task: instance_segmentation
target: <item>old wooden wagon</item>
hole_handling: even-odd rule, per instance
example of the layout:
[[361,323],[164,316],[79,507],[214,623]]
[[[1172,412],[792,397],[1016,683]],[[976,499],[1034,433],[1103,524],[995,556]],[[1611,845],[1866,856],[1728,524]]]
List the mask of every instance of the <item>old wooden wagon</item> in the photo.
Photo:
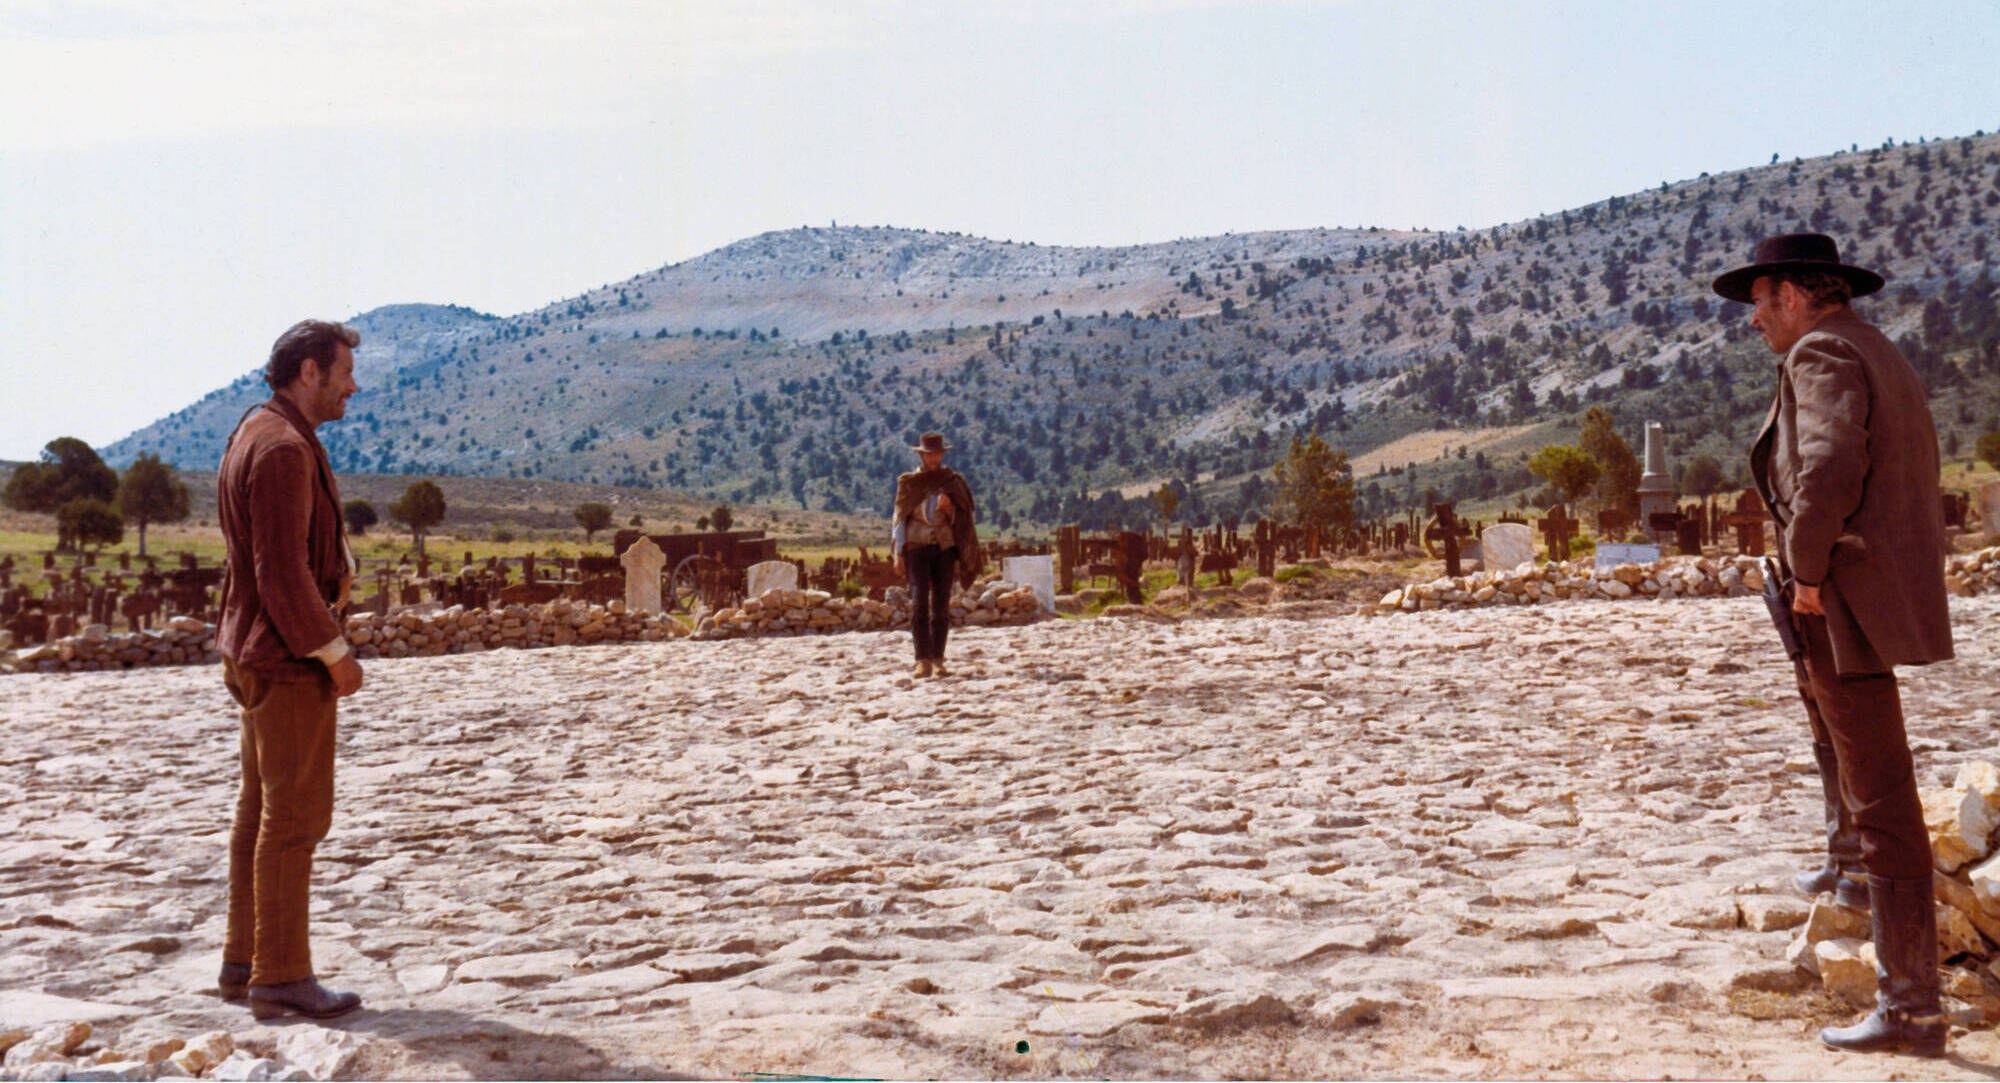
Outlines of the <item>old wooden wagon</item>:
[[698,600],[711,609],[721,609],[743,600],[749,566],[777,558],[777,542],[760,531],[738,531],[655,535],[633,530],[620,530],[614,537],[614,554],[621,555],[642,536],[649,538],[664,554],[662,600],[668,608],[681,612],[691,611]]

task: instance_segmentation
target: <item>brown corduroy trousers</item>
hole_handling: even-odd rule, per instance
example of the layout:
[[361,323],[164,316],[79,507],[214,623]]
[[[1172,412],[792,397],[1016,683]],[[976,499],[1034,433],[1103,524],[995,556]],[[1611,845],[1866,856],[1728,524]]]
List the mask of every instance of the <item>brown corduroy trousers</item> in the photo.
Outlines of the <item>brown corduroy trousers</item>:
[[1841,675],[1836,669],[1824,617],[1797,614],[1796,621],[1806,649],[1806,664],[1811,691],[1838,758],[1843,796],[1860,840],[1862,865],[1870,875],[1894,879],[1928,879],[1931,874],[1931,850],[1915,780],[1897,682],[1893,672]]
[[250,964],[252,985],[279,984],[314,977],[307,925],[313,852],[326,835],[331,823],[337,700],[329,677],[307,682],[272,682],[224,660],[225,684],[241,707],[242,780],[230,842],[228,917],[224,961]]

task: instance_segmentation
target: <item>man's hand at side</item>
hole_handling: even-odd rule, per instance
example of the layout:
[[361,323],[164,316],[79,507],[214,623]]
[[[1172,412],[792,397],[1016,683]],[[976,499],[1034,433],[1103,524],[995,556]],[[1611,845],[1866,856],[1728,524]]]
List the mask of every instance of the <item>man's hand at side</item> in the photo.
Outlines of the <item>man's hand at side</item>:
[[1821,602],[1819,585],[1812,585],[1797,583],[1794,588],[1793,610],[1798,613],[1812,615],[1824,615],[1824,610]]
[[358,661],[353,654],[349,653],[327,669],[333,681],[336,697],[346,697],[359,690],[363,682],[363,673]]

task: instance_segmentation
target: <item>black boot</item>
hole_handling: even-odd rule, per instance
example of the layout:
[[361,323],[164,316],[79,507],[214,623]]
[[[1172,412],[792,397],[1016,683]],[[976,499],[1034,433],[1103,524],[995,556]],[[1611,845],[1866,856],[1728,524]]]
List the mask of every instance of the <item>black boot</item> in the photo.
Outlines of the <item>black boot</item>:
[[1946,1045],[1947,1025],[1940,1006],[1934,891],[1930,878],[1898,880],[1870,876],[1868,880],[1872,899],[1872,919],[1879,982],[1878,1007],[1868,1017],[1851,1027],[1822,1029],[1820,1040],[1831,1048],[1860,1052],[1903,1052],[1926,1057],[1943,1057]]
[[227,1001],[238,1001],[246,998],[251,969],[251,964],[224,961],[221,965],[217,981],[218,996]]
[[[1815,896],[1824,892],[1834,892],[1837,903],[1852,909],[1866,911],[1869,907],[1868,889],[1861,879],[1859,834],[1854,830],[1843,797],[1835,748],[1829,743],[1815,741],[1815,758],[1822,785],[1829,855],[1822,868],[1798,873],[1793,882],[1805,895]],[[1809,711],[1812,702],[1808,695]]]
[[278,1017],[290,1012],[316,1019],[324,1019],[346,1014],[360,1007],[361,1001],[359,995],[349,992],[336,993],[326,989],[314,977],[288,983],[249,986],[248,997],[253,1015],[260,1020]]

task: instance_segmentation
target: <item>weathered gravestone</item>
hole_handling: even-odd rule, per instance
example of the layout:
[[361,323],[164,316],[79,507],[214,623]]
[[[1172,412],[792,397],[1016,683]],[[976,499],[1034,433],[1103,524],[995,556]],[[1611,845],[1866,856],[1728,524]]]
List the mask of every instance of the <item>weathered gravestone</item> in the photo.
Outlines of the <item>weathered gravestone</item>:
[[1483,530],[1480,540],[1484,566],[1488,571],[1505,571],[1534,560],[1534,533],[1526,524],[1500,523]]
[[1657,563],[1661,557],[1659,545],[1600,543],[1595,550],[1594,567],[1600,569],[1612,569],[1624,564],[1645,565]]
[[665,555],[649,537],[642,537],[625,550],[619,559],[624,571],[624,602],[629,613],[654,614],[662,611],[661,573],[665,563]]
[[798,590],[797,566],[790,561],[772,560],[751,565],[747,570],[747,597],[755,598],[773,590]]
[[1027,588],[1032,591],[1043,611],[1053,613],[1055,592],[1055,558],[1051,555],[1004,557],[1002,563],[1002,577],[1018,586]]
[[1984,540],[1989,543],[2000,543],[2000,480],[1988,483],[1981,487],[1977,494],[1980,518],[1982,522]]

